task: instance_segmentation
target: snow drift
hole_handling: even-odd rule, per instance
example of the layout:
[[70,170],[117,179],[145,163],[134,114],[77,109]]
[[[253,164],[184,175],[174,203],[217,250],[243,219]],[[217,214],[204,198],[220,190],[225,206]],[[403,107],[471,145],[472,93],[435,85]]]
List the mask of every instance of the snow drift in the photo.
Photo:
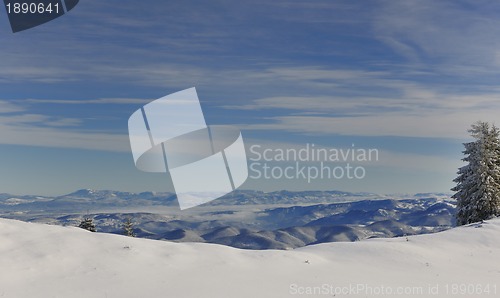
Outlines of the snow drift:
[[497,297],[500,291],[500,219],[453,229],[441,233],[388,239],[377,239],[355,242],[321,244],[288,251],[248,251],[214,244],[194,243],[174,243],[90,232],[76,228],[26,223],[12,220],[0,219],[0,297],[30,298],[35,297],[224,297],[333,297]]

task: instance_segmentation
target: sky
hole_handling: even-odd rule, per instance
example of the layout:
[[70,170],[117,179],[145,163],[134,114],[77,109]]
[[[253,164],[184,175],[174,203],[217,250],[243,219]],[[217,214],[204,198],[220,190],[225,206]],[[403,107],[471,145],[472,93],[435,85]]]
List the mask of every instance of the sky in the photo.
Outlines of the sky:
[[[312,145],[328,149],[371,148],[379,151],[378,160],[352,162],[353,166],[363,167],[365,174],[362,179],[323,179],[249,178],[241,188],[261,190],[337,190],[385,193],[449,192],[462,158],[463,143],[470,139],[467,130],[477,120],[496,122],[500,114],[500,4],[496,1],[206,1],[110,1],[82,0],[71,12],[53,21],[29,30],[12,34],[4,8],[0,9],[0,193],[58,195],[85,188],[131,191],[174,191],[168,174],[142,172],[134,167],[128,135],[128,118],[145,104],[169,94],[196,86],[207,124],[233,125],[241,130],[247,149],[256,144],[260,150],[299,149]],[[290,161],[269,161],[269,166],[283,169],[297,163]],[[345,168],[346,162],[333,162],[327,166]],[[312,161],[299,166],[320,166]]]

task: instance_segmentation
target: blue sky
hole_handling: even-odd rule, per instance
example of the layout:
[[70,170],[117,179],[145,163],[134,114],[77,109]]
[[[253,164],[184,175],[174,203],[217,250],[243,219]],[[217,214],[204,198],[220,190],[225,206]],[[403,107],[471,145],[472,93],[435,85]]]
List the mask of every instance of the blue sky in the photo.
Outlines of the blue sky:
[[173,191],[167,175],[142,173],[134,167],[127,132],[128,117],[143,105],[162,96],[195,86],[208,124],[233,124],[241,129],[247,145],[257,144],[270,148],[299,148],[313,143],[326,148],[376,148],[380,150],[380,161],[366,165],[367,175],[362,181],[320,180],[313,182],[278,180],[249,180],[242,188],[269,190],[334,189],[383,193],[449,191],[460,163],[462,143],[468,139],[467,129],[475,120],[496,121],[500,114],[500,89],[498,85],[500,63],[500,4],[493,1],[118,1],[82,0],[76,8],[63,17],[33,29],[12,34],[4,9],[0,10],[0,192],[23,194],[62,194],[81,188],[113,189],[127,191]]

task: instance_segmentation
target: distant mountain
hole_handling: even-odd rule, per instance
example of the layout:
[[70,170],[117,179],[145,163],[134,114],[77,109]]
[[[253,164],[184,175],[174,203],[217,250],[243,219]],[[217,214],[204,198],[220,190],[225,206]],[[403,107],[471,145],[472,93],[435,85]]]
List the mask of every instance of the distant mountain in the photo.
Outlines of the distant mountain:
[[375,194],[367,193],[355,193],[339,191],[299,191],[295,192],[282,190],[283,191],[267,192],[242,190],[238,190],[216,200],[214,200],[207,204],[208,206],[239,205],[249,205],[247,204],[262,205],[271,204],[275,205],[284,204],[282,205],[315,204],[352,201],[363,199],[378,199],[386,197]]
[[184,212],[179,211],[175,195],[171,193],[135,193],[84,189],[62,196],[52,197],[0,195],[0,216],[34,222],[76,226],[88,211],[93,218],[99,232],[123,234],[123,221],[130,217],[134,223],[135,233],[138,237],[185,242],[209,242],[249,249],[287,249],[331,241],[356,241],[368,238],[381,237],[392,237],[428,233],[444,230],[454,226],[455,202],[442,194],[420,194],[411,198],[406,195],[400,199],[368,193],[352,193],[336,191],[312,191],[298,192],[282,191],[265,193],[257,191],[238,191],[205,205]]
[[[112,208],[126,208],[155,206],[178,207],[175,193],[163,192],[150,192],[136,193],[105,190],[82,189],[69,194],[53,197],[31,196],[21,196],[6,194],[0,194],[0,212],[28,210],[33,211],[49,211],[82,212],[88,210],[100,210]],[[337,191],[309,191],[295,192],[285,191],[267,192],[244,190],[239,190],[206,204],[203,206],[234,206],[257,205],[305,205],[373,199],[382,199],[386,197],[374,194],[362,193],[353,193]]]
[[84,212],[90,210],[99,210],[113,208],[124,208],[154,206],[178,206],[176,200],[175,194],[171,193],[155,193],[149,192],[137,193],[102,190],[83,189],[72,193],[55,197],[27,196],[17,196],[6,194],[0,194],[0,212],[5,212],[9,211],[16,212],[27,210],[31,212],[41,211],[46,212]]

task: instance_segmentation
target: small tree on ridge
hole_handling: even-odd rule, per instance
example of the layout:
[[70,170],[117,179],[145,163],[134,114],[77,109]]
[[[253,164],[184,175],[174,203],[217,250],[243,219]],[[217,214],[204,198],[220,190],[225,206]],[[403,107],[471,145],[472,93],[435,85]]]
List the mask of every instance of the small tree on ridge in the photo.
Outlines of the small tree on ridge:
[[85,229],[92,232],[96,232],[96,227],[94,223],[93,224],[93,219],[87,216],[80,222],[79,226],[80,228]]

